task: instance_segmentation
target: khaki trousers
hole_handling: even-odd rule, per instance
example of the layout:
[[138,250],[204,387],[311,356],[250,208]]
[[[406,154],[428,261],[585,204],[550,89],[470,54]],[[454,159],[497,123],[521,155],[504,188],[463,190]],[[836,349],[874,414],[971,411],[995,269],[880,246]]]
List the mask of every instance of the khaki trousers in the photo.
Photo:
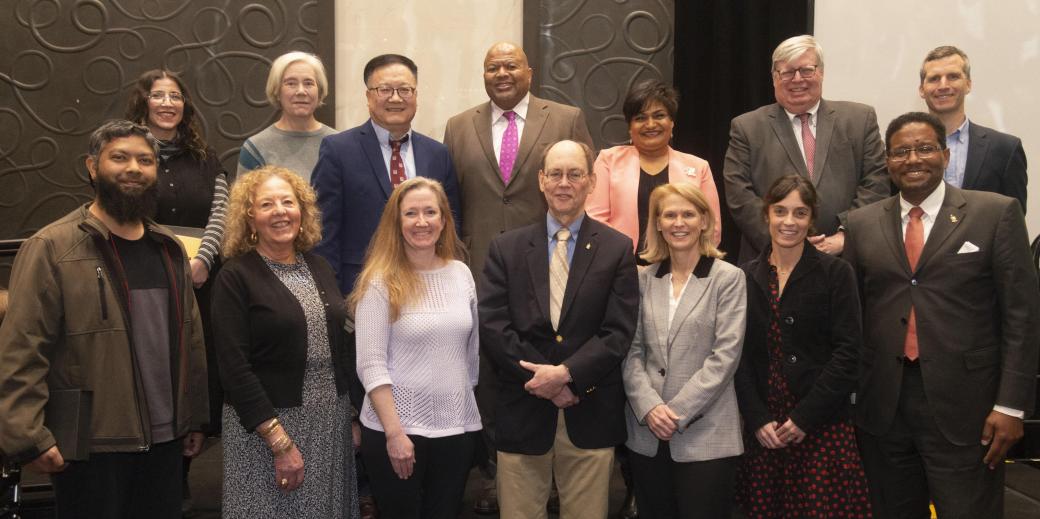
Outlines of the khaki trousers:
[[563,410],[559,410],[554,444],[545,455],[528,455],[498,452],[498,476],[497,480],[501,519],[546,519],[548,515],[546,507],[554,474],[559,492],[561,519],[605,519],[608,513],[609,485],[614,456],[614,447],[598,449],[580,449],[571,442],[567,432]]

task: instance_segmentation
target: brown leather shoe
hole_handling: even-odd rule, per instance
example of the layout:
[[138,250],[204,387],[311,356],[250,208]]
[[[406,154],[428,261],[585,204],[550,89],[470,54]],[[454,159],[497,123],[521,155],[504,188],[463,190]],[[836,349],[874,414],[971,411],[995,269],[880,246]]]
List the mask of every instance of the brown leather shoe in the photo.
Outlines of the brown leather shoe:
[[361,519],[378,519],[379,515],[378,508],[372,496],[359,496],[359,506]]
[[485,515],[493,515],[499,513],[499,505],[496,488],[493,484],[482,489],[478,494],[474,502],[473,510],[476,514]]

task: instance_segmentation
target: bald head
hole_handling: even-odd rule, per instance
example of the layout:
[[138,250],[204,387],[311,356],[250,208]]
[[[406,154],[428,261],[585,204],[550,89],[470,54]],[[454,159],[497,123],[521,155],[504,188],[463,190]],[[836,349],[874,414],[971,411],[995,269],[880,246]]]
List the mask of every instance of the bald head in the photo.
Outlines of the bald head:
[[487,52],[484,62],[484,74],[485,89],[494,104],[504,110],[511,110],[528,94],[533,73],[528,63],[527,56],[520,47],[510,42],[500,42],[491,46]]

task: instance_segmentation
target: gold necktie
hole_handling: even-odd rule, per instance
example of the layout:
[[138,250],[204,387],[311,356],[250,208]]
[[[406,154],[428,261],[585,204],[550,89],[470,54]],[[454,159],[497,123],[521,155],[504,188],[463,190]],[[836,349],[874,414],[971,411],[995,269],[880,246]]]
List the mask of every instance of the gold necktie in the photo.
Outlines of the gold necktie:
[[557,242],[551,259],[549,272],[550,282],[550,316],[554,330],[558,329],[569,270],[569,265],[567,257],[567,245],[570,235],[569,228],[563,227],[558,230],[556,234]]

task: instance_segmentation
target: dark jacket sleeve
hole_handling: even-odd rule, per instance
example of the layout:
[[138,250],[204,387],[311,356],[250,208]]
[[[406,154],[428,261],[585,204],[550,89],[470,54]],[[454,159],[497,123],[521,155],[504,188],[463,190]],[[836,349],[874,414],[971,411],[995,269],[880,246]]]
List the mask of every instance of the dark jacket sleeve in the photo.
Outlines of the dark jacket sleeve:
[[759,310],[763,296],[761,288],[756,282],[750,272],[754,262],[745,266],[748,311],[745,336],[744,349],[734,380],[740,412],[743,418],[746,429],[750,435],[772,420],[763,397],[758,391],[756,382],[757,372],[755,363],[767,360],[764,356],[765,327],[762,321],[763,313]]
[[311,182],[317,196],[317,202],[321,212],[322,228],[322,240],[315,248],[315,252],[325,258],[338,276],[341,266],[342,242],[348,229],[344,229],[342,210],[343,198],[343,168],[340,155],[335,149],[332,138],[337,136],[324,137],[319,148],[319,157],[312,174]]
[[249,358],[251,348],[249,319],[250,297],[249,285],[251,281],[243,265],[240,261],[227,264],[219,273],[212,291],[212,309],[213,331],[221,381],[226,400],[235,410],[244,428],[251,432],[261,423],[277,415],[259,379],[253,371]]

